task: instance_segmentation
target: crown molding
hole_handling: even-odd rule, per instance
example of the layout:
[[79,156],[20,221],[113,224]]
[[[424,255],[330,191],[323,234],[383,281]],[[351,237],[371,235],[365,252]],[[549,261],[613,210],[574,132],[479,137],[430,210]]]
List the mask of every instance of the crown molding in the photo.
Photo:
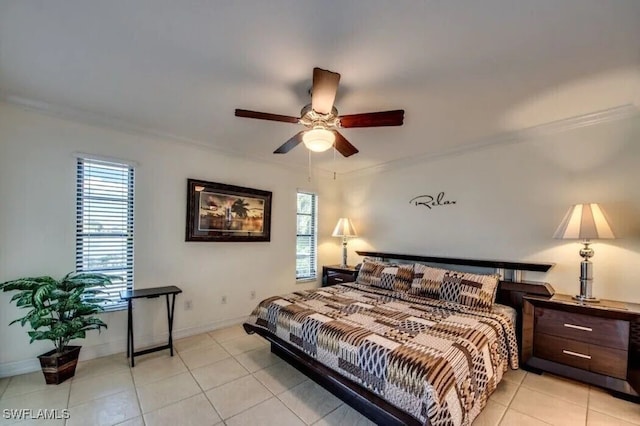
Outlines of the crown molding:
[[[522,143],[532,138],[630,118],[640,116],[639,106],[630,103],[598,111],[588,113],[517,130],[505,132],[472,143],[438,152],[401,158],[347,172],[339,173],[316,166],[312,167],[311,178],[341,180],[394,170],[399,168],[496,146]],[[136,125],[124,119],[19,96],[0,91],[0,100],[27,110],[92,126],[105,128],[139,136],[168,141],[219,153],[250,161],[267,163],[297,173],[309,173],[309,167],[275,161],[269,157],[251,156],[207,142],[177,135],[151,128]]]
[[391,171],[403,167],[428,162],[447,157],[480,150],[491,147],[502,145],[508,145],[526,142],[534,138],[556,134],[585,127],[628,119],[640,116],[640,108],[634,104],[625,104],[619,106],[542,124],[517,130],[500,133],[473,143],[434,153],[401,158],[376,165],[337,175],[341,179],[346,179]]
[[[211,151],[233,157],[255,162],[267,163],[297,173],[309,173],[309,167],[275,161],[268,157],[251,156],[207,142],[181,136],[151,128],[136,125],[129,121],[104,114],[87,111],[79,109],[10,94],[0,91],[0,100],[28,111],[33,112],[82,124],[114,130],[136,136],[141,136],[153,139],[158,139]],[[312,170],[312,177],[325,178],[333,178],[335,172],[315,167]]]

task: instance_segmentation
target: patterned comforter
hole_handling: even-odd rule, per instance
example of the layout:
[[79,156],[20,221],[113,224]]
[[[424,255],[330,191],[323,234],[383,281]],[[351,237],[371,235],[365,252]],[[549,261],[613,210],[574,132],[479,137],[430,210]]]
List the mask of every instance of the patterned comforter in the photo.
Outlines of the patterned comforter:
[[255,309],[247,322],[266,330],[303,351],[313,358],[378,395],[392,404],[409,413],[421,422],[435,426],[444,425],[470,425],[486,404],[509,365],[514,369],[518,367],[518,354],[515,333],[515,310],[495,303],[491,313],[456,304],[353,283],[265,298]]

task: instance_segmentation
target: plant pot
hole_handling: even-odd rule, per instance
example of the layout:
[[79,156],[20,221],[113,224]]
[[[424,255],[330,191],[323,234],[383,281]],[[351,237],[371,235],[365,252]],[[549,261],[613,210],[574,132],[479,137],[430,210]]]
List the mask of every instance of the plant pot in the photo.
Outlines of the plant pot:
[[38,356],[44,376],[45,376],[46,384],[59,384],[74,376],[81,346],[67,346],[62,353],[58,353],[54,350]]

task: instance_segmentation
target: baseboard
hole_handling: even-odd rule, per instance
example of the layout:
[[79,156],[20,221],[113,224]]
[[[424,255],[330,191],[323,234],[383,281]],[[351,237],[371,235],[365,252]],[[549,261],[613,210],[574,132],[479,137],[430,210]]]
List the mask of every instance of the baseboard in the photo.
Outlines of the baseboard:
[[[126,346],[126,336],[125,338],[90,346],[82,346],[79,360],[83,361],[119,353],[124,354]],[[191,336],[242,323],[247,319],[247,316],[237,317],[238,318],[227,319],[208,324],[175,330],[173,334],[174,341],[182,338]],[[37,358],[23,360],[4,363],[0,363],[0,378],[7,377],[34,372],[40,370],[40,365]],[[136,350],[148,347],[162,344],[166,344],[168,337],[168,331],[157,335],[147,335],[135,336],[135,346]]]

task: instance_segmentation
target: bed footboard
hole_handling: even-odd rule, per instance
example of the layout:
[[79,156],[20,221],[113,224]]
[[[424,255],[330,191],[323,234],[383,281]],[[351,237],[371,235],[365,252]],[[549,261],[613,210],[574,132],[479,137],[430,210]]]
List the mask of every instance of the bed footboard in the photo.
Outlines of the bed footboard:
[[243,327],[247,333],[251,334],[255,332],[271,342],[271,351],[277,355],[347,404],[377,424],[392,425],[422,425],[418,420],[369,391],[310,357],[303,352],[265,330],[261,328],[245,323]]

